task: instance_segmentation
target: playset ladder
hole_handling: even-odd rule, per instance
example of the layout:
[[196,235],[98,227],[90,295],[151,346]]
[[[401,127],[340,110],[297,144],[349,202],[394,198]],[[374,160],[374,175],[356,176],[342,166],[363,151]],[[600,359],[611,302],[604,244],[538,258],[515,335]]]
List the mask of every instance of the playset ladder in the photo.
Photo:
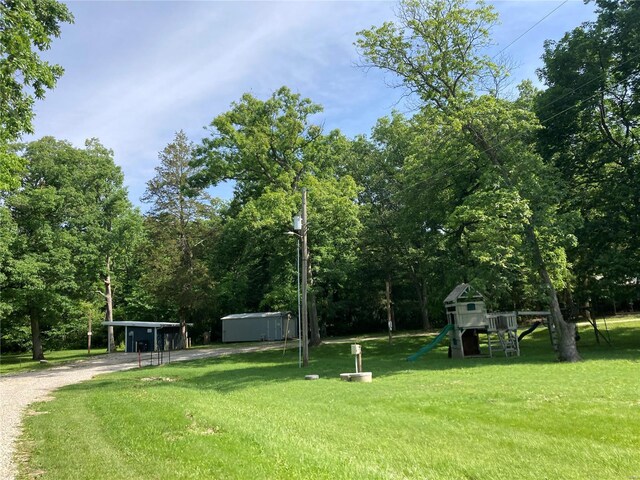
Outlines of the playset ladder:
[[546,321],[550,337],[550,340],[554,351],[557,355],[558,352],[559,336],[555,325],[551,317],[547,317],[547,321]]
[[[496,331],[491,331],[487,332],[487,335],[489,351],[490,356],[493,356],[493,351],[503,351],[506,357],[513,356],[519,356],[519,344],[516,332],[515,330],[498,330]],[[497,342],[494,347],[491,340],[493,334],[497,337]]]

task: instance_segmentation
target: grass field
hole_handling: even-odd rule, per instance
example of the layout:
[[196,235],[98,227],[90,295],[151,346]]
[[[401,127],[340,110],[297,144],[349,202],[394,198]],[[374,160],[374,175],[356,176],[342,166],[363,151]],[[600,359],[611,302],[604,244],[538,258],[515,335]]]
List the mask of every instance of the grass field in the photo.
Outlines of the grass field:
[[17,373],[33,370],[43,369],[69,362],[91,358],[104,353],[104,349],[100,349],[88,356],[86,348],[81,350],[72,350],[50,351],[44,353],[48,363],[42,364],[38,361],[32,360],[32,352],[13,354],[2,354],[0,357],[0,374]]
[[[396,338],[391,346],[383,339],[362,341],[364,369],[374,372],[373,384],[343,383],[338,374],[354,370],[348,343],[327,344],[311,351],[311,367],[301,371],[297,366],[297,350],[264,352],[146,368],[98,377],[90,382],[64,388],[54,394],[56,400],[36,405],[26,420],[21,445],[21,478],[68,479],[485,479],[640,479],[640,316],[633,321],[610,324],[612,347],[595,344],[593,333],[583,327],[580,349],[585,361],[575,364],[554,363],[545,328],[523,339],[521,358],[449,360],[444,345],[411,364],[404,359],[429,340],[419,336]],[[320,374],[319,381],[304,381],[307,372]]]

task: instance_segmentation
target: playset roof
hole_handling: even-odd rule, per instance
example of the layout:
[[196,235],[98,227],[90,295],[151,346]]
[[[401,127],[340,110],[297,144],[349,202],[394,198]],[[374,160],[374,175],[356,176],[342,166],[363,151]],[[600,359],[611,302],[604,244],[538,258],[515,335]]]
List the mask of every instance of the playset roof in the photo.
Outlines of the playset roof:
[[457,302],[461,299],[465,301],[470,300],[483,300],[483,295],[475,289],[469,284],[463,283],[456,286],[449,294],[445,299],[443,303],[453,303]]

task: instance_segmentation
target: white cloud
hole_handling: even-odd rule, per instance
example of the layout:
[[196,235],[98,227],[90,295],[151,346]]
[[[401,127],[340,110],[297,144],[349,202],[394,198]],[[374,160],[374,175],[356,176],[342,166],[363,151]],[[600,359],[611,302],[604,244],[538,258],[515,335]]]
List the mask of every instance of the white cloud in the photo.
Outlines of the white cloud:
[[[365,2],[70,2],[77,23],[63,28],[63,39],[55,42],[47,58],[66,67],[66,73],[45,101],[37,103],[36,134],[67,139],[79,145],[88,137],[97,137],[115,152],[116,161],[123,167],[133,202],[137,202],[157,162],[157,153],[171,140],[175,131],[182,129],[197,142],[205,133],[203,127],[247,91],[263,99],[283,84],[325,106],[323,118],[327,129],[342,128],[349,134],[367,133],[377,118],[390,112],[400,97],[400,92],[386,89],[381,72],[365,72],[354,67],[356,32],[392,18],[393,2]],[[504,1],[495,3],[504,16],[502,30],[497,30],[499,44],[505,45],[558,3]],[[579,4],[571,2],[557,13],[572,12],[573,18],[551,18],[512,48],[525,64],[528,78],[539,63],[544,27],[553,24],[554,34],[575,26]]]

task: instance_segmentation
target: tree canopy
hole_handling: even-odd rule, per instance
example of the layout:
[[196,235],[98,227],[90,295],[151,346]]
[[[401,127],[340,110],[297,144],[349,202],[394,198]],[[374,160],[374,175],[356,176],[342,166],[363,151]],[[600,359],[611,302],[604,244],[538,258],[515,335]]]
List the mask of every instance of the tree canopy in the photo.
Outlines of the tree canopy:
[[44,327],[50,342],[55,342],[55,336],[64,337],[73,332],[78,336],[79,322],[85,314],[81,302],[96,304],[96,292],[106,273],[105,268],[106,257],[114,254],[116,240],[120,249],[126,249],[126,243],[113,235],[113,225],[131,209],[122,185],[123,177],[121,170],[113,162],[112,152],[105,148],[96,140],[88,140],[84,149],[76,149],[69,143],[46,137],[27,145],[24,155],[28,163],[19,188],[3,196],[3,202],[15,225],[15,233],[8,246],[11,254],[2,265],[2,273],[5,279],[0,298],[7,313],[7,321],[3,323],[3,341],[8,341],[7,333],[19,342],[25,326],[30,327],[34,360],[43,358],[41,332]]
[[583,222],[577,231],[578,243],[573,252],[577,284],[581,286],[580,298],[584,303],[593,295],[606,296],[616,303],[616,297],[625,296],[637,286],[640,269],[640,108],[640,60],[636,54],[640,45],[637,26],[640,19],[640,4],[636,2],[597,1],[599,18],[568,32],[559,42],[546,42],[540,77],[549,87],[536,98],[536,110],[546,126],[540,133],[539,148],[553,163],[566,181],[569,195],[565,209],[578,211]]
[[[500,213],[508,215],[505,224],[520,230],[521,235],[529,249],[528,262],[539,274],[541,282],[549,296],[549,303],[555,325],[560,334],[560,358],[573,361],[579,359],[575,343],[575,326],[566,322],[561,311],[556,291],[562,284],[562,278],[552,279],[552,268],[549,264],[553,252],[559,252],[564,246],[558,242],[563,233],[555,221],[555,185],[550,179],[554,176],[533,149],[533,134],[538,127],[536,116],[521,103],[502,99],[498,88],[503,72],[483,51],[490,41],[490,26],[498,19],[493,9],[482,1],[471,7],[462,0],[405,0],[400,3],[397,23],[388,22],[379,27],[360,32],[357,44],[366,63],[395,74],[406,88],[421,100],[423,109],[439,128],[454,136],[459,132],[478,158],[478,168],[480,176],[479,190],[466,198],[458,210],[462,223],[489,227],[475,239],[485,250],[490,244],[490,230],[502,230]],[[466,159],[451,159],[448,168],[455,169]],[[496,203],[501,208],[496,212]]]
[[66,5],[53,0],[1,0],[0,5],[0,191],[16,185],[21,165],[20,158],[9,149],[9,143],[16,140],[24,133],[33,133],[32,125],[34,100],[44,98],[47,89],[52,89],[63,72],[61,65],[54,65],[41,59],[38,53],[49,49],[53,39],[60,36],[62,23],[73,22],[73,17]]

